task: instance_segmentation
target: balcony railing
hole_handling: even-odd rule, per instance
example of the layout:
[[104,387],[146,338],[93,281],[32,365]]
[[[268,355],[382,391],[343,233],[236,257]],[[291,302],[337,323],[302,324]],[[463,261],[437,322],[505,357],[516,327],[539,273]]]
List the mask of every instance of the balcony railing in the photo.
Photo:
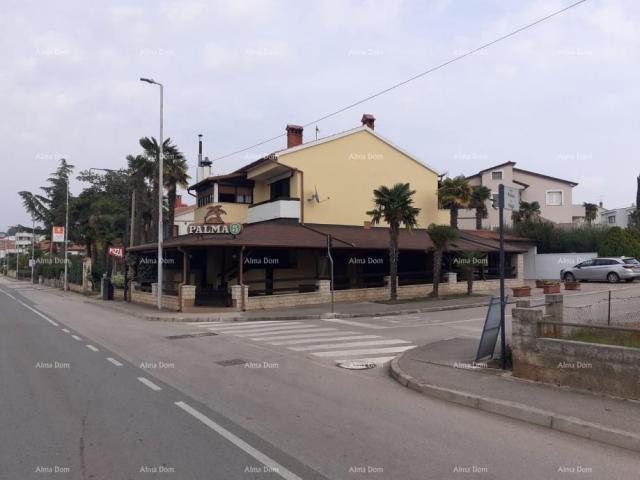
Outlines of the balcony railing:
[[250,205],[248,211],[248,223],[252,223],[281,218],[300,219],[300,200],[296,198],[287,198]]

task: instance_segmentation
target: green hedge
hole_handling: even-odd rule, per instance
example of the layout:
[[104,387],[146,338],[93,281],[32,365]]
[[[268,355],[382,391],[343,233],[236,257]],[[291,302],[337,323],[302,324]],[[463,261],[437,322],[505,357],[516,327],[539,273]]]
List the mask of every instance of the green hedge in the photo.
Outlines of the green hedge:
[[607,234],[609,229],[598,226],[584,226],[569,230],[561,229],[552,224],[544,222],[537,223],[523,223],[517,224],[507,230],[508,233],[518,236],[529,238],[535,241],[538,248],[538,253],[575,253],[594,252],[598,250],[598,245]]

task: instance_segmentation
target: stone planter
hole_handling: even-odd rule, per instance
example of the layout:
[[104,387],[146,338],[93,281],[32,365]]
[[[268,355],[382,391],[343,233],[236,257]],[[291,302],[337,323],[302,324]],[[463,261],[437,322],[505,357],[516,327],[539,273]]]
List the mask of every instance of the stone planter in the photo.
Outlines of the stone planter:
[[565,282],[564,284],[565,290],[580,290],[580,283],[576,281],[574,282]]
[[543,286],[543,293],[546,294],[553,294],[560,293],[560,285],[561,284],[558,283],[554,284],[547,284]]
[[531,287],[527,286],[522,286],[520,287],[513,287],[512,289],[513,293],[513,297],[527,297],[531,295]]
[[536,288],[543,288],[545,285],[545,281],[543,280],[535,280]]

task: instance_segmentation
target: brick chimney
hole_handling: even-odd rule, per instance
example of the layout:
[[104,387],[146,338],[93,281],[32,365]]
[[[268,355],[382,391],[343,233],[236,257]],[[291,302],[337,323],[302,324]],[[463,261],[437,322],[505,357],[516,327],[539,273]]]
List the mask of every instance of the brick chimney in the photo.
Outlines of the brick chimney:
[[372,114],[363,114],[361,121],[363,125],[368,127],[373,130],[374,130],[375,118]]
[[291,148],[303,144],[303,126],[289,124],[286,126],[287,136],[287,148]]

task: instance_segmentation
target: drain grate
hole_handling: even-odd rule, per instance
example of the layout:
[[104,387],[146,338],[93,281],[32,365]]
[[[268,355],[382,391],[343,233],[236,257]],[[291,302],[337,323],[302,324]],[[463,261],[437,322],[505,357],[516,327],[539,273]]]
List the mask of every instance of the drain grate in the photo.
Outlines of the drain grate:
[[185,334],[175,335],[164,337],[167,339],[173,340],[178,339],[191,338],[204,337],[213,336],[217,336],[217,333],[209,332],[198,332],[200,333]]
[[221,366],[229,366],[242,365],[247,363],[246,361],[242,359],[236,358],[237,359],[232,359],[215,362],[217,364]]

